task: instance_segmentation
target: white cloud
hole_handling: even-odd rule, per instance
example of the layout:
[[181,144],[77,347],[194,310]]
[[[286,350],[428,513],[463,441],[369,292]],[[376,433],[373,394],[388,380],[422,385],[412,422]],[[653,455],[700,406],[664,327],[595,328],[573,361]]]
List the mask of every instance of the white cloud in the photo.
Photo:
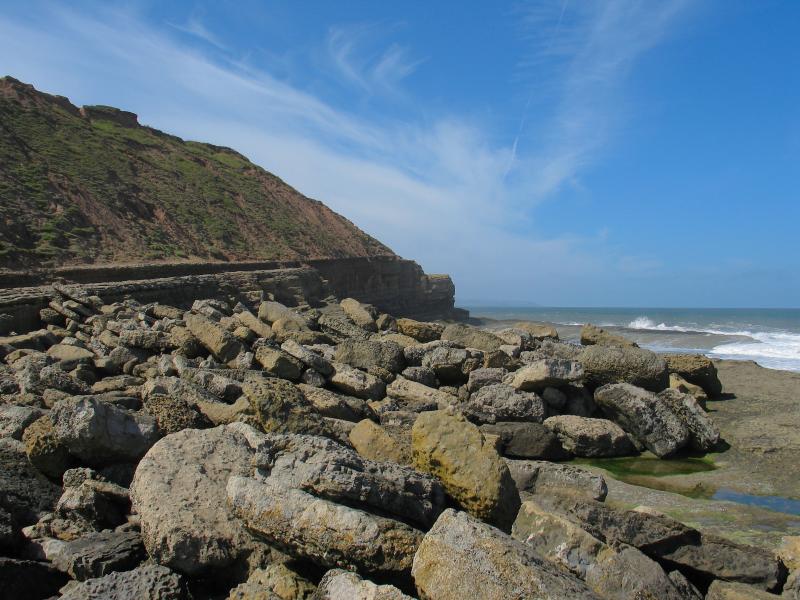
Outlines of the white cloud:
[[[540,149],[523,148],[513,160],[511,147],[493,145],[483,127],[459,115],[444,115],[431,124],[412,113],[404,120],[370,117],[344,111],[265,72],[237,63],[214,60],[123,12],[106,12],[89,18],[64,9],[51,9],[45,24],[30,25],[0,15],[0,55],[8,72],[47,91],[68,95],[74,102],[111,104],[140,113],[140,121],[182,136],[236,148],[307,195],[322,200],[404,256],[418,260],[428,271],[452,273],[463,297],[556,303],[582,297],[588,287],[607,278],[609,270],[625,271],[642,263],[626,256],[621,264],[602,236],[583,238],[560,232],[546,240],[521,232],[530,208],[571,179],[598,153],[608,134],[606,124],[615,120],[613,97],[624,74],[638,55],[664,34],[679,2],[632,10],[614,1],[600,4],[600,12],[580,16],[579,27],[586,35],[570,43],[554,43],[547,52],[559,52],[567,70],[550,84],[560,90],[559,108]],[[376,89],[392,90],[418,66],[405,50],[393,45],[373,56],[363,54],[358,33],[333,29],[328,48],[343,78],[371,93]],[[202,36],[204,31],[195,24],[193,34]]]

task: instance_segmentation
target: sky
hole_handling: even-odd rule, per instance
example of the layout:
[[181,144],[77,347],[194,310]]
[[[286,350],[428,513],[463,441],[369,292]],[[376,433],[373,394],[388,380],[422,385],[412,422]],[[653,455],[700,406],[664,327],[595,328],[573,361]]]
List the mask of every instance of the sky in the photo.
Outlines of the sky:
[[800,307],[800,2],[765,0],[573,0],[494,2],[254,1],[0,2],[0,72],[70,98],[74,104],[107,104],[136,112],[140,122],[186,138],[232,147],[307,195],[322,201],[430,273],[450,273],[457,287],[457,302],[464,305],[694,307]]

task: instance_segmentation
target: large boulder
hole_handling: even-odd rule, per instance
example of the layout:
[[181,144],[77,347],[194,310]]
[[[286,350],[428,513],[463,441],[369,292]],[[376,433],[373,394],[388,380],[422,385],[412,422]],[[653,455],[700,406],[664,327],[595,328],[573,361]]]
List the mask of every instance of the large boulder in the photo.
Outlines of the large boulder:
[[689,430],[682,420],[678,418],[669,406],[663,402],[653,393],[632,385],[624,383],[606,385],[595,391],[595,400],[606,415],[633,436],[649,450],[659,457],[669,456],[686,445],[690,437]]
[[53,479],[60,479],[63,474],[70,466],[72,459],[66,446],[62,444],[55,432],[52,421],[49,415],[45,415],[26,428],[22,440],[24,444],[26,453],[31,464],[42,473]]
[[710,397],[718,397],[722,392],[722,385],[718,377],[716,368],[711,359],[702,355],[680,354],[670,354],[665,356],[669,372],[677,374],[690,383],[700,386]]
[[396,516],[418,524],[425,528],[430,527],[444,508],[445,494],[441,484],[434,478],[408,467],[386,462],[378,462],[363,458],[356,452],[330,440],[316,436],[272,434],[266,438],[257,451],[253,464],[261,477],[267,477],[285,487],[302,490],[328,500]]
[[507,467],[493,446],[488,443],[479,429],[459,414],[451,414],[447,411],[422,412],[412,427],[412,448],[415,467],[439,478],[448,494],[466,510],[477,517],[506,529],[510,528],[520,504],[519,494]]
[[333,391],[305,384],[299,384],[298,387],[321,416],[355,422],[365,419],[375,419],[376,417],[373,411],[365,400],[351,396],[344,395]]
[[63,399],[56,403],[50,414],[57,438],[69,451],[72,455],[91,465],[96,465],[139,460],[160,437],[156,421],[152,416],[140,413],[135,413],[115,407],[94,397],[84,396]]
[[408,465],[412,462],[410,445],[403,442],[399,437],[390,433],[382,426],[368,419],[363,419],[348,433],[350,442],[357,452],[365,458],[376,461],[385,461]]
[[247,477],[233,476],[227,482],[227,501],[231,510],[250,530],[263,538],[271,545],[295,557],[306,559],[325,567],[340,567],[387,576],[405,576],[410,571],[412,558],[422,538],[421,532],[403,523],[319,498],[300,490],[287,488],[269,478],[262,481]]
[[413,600],[413,598],[403,593],[393,585],[378,585],[368,580],[362,579],[358,574],[341,569],[332,569],[325,574],[320,582],[312,600]]
[[544,426],[555,433],[564,448],[576,456],[592,458],[624,456],[634,454],[636,450],[628,436],[622,428],[614,422],[603,419],[590,418],[572,415],[558,415],[545,419]]
[[334,372],[330,379],[330,384],[343,393],[364,399],[373,400],[380,400],[386,395],[386,384],[381,380],[375,376],[345,364],[337,362],[333,364]]
[[580,338],[581,344],[587,346],[592,345],[596,345],[614,347],[638,347],[638,344],[622,336],[609,332],[606,330],[591,324],[584,324],[580,333]]
[[246,581],[230,591],[227,600],[306,600],[311,598],[314,593],[316,586],[304,577],[291,569],[284,563],[272,563],[264,568],[260,568],[253,571]]
[[422,322],[406,318],[397,319],[397,326],[400,333],[423,343],[429,342],[440,339],[444,326],[434,323]]
[[304,433],[329,437],[336,439],[335,434],[319,412],[314,407],[299,388],[290,382],[280,379],[265,379],[261,380],[251,380],[244,385],[243,390],[259,423],[265,432],[296,433]]
[[350,338],[365,340],[370,337],[370,333],[347,319],[328,314],[324,314],[319,318],[318,322],[320,329],[324,332],[343,339]]
[[29,426],[38,419],[43,416],[44,411],[38,408],[29,406],[19,406],[12,404],[2,404],[0,407],[0,437],[9,437],[17,440],[21,440],[26,429]]
[[144,565],[130,571],[114,572],[102,577],[91,579],[71,587],[61,596],[61,600],[129,600],[133,599],[142,600],[183,600],[188,597],[184,580],[181,576],[160,565]]
[[345,298],[340,303],[340,305],[346,315],[358,326],[368,331],[376,332],[378,329],[375,320],[377,316],[377,311],[370,305],[364,304],[353,298]]
[[304,363],[298,359],[283,350],[266,346],[259,346],[256,350],[255,355],[255,359],[263,368],[268,373],[276,377],[295,381],[299,379],[304,369]]
[[281,349],[285,352],[304,363],[307,367],[316,371],[325,377],[330,376],[333,372],[333,368],[330,362],[325,358],[319,354],[310,350],[293,339],[288,339],[281,345]]
[[347,339],[339,343],[334,357],[336,361],[361,369],[366,370],[372,367],[380,367],[392,373],[399,373],[404,368],[405,364],[402,347],[394,341]]
[[451,405],[455,403],[456,399],[446,393],[400,376],[395,379],[386,389],[387,396],[397,400],[410,410],[418,412],[419,411],[433,410]]
[[570,457],[570,453],[565,450],[557,437],[541,424],[533,422],[499,422],[492,424],[485,424],[480,426],[481,433],[500,436],[501,453],[505,456],[524,459],[565,460]]
[[666,363],[663,358],[648,350],[630,347],[587,346],[578,355],[577,360],[583,365],[585,382],[592,389],[610,383],[629,383],[656,392],[663,390],[669,386],[669,378]]
[[593,472],[568,464],[562,464],[545,461],[523,460],[514,460],[506,459],[506,463],[519,491],[534,494],[566,494],[598,501],[602,501],[606,498],[608,491],[607,484],[602,476]]
[[705,452],[714,448],[720,440],[720,431],[714,422],[706,413],[693,396],[681,392],[673,388],[669,388],[657,394],[657,398],[666,405],[683,423],[689,431],[690,439],[689,443],[693,450]]
[[541,391],[548,387],[557,387],[577,383],[583,378],[583,369],[580,363],[562,359],[543,358],[530,363],[515,372],[511,384],[516,389],[522,391]]
[[4,437],[0,442],[0,508],[4,509],[16,523],[22,526],[36,522],[43,513],[52,511],[61,491],[60,487],[50,481],[28,461],[23,444],[19,441]]
[[553,565],[537,555],[533,549],[491,526],[481,522],[465,513],[449,509],[439,517],[435,525],[425,536],[414,558],[412,573],[420,597],[439,600],[457,600],[479,597],[485,600],[501,600],[531,598],[546,600],[561,600],[567,598],[574,600],[599,598],[580,579]]
[[441,334],[441,339],[448,341],[455,342],[462,345],[467,348],[473,348],[486,351],[497,350],[506,343],[504,340],[488,331],[465,325],[459,324],[450,324],[445,327]]
[[234,361],[244,350],[242,343],[221,325],[200,314],[186,313],[184,318],[187,328],[213,356],[225,364]]
[[544,323],[539,323],[527,321],[521,321],[514,324],[515,328],[521,329],[531,335],[536,340],[542,340],[547,339],[558,340],[559,338],[559,334],[554,326]]
[[468,352],[464,349],[441,346],[431,350],[424,355],[421,362],[421,366],[432,370],[440,382],[458,384],[466,380],[469,370],[469,364],[475,361],[467,362],[470,357]]
[[130,490],[133,507],[140,517],[143,540],[149,555],[155,562],[191,576],[228,575],[231,571],[240,572],[252,553],[257,556],[265,550],[226,508],[225,486],[230,476],[251,474],[254,450],[264,437],[251,427],[240,423],[204,430],[186,430],[167,436],[154,445],[138,465]]
[[187,428],[200,429],[212,426],[211,421],[196,408],[180,397],[153,394],[145,402],[144,411],[155,418],[159,431],[164,435],[177,432]]
[[243,308],[234,314],[235,318],[246,327],[256,334],[260,338],[270,339],[274,336],[271,327],[247,309]]
[[493,384],[481,388],[475,393],[463,404],[462,409],[465,415],[472,421],[478,423],[492,423],[503,421],[541,422],[547,417],[547,408],[543,399],[534,392],[522,392],[504,384]]

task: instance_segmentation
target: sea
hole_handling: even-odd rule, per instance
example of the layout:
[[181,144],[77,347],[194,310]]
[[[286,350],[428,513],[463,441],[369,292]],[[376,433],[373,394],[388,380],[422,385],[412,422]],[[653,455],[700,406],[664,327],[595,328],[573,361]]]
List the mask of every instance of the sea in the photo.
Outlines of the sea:
[[561,338],[567,341],[578,341],[583,323],[592,323],[636,341],[642,347],[665,353],[701,353],[713,358],[754,361],[763,367],[800,372],[800,309],[708,309],[672,308],[592,308],[467,306],[472,316],[492,321],[508,321],[527,320],[555,324]]

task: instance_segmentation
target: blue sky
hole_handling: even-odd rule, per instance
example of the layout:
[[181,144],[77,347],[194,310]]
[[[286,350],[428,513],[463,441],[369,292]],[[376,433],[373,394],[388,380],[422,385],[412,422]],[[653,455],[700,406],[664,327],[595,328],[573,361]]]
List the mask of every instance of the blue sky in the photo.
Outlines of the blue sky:
[[460,303],[589,306],[800,306],[800,41],[800,2],[726,0],[466,2],[241,2],[0,2],[0,71],[82,104],[109,104],[137,112],[141,122],[184,137],[233,147],[310,196],[322,200],[405,257],[417,260],[427,271],[452,274]]

